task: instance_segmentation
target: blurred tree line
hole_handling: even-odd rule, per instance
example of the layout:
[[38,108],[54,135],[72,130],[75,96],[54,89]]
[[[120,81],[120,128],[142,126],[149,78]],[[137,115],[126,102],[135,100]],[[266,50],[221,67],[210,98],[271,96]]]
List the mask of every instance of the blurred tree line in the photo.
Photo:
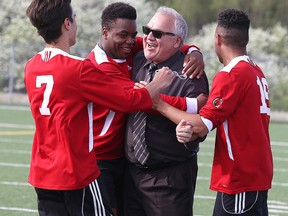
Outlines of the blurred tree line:
[[177,10],[184,16],[188,23],[191,35],[195,35],[202,27],[204,25],[208,23],[215,22],[218,14],[221,10],[228,8],[235,8],[240,9],[244,11],[248,14],[252,21],[253,27],[258,28],[260,27],[266,29],[275,25],[279,23],[287,27],[288,25],[288,15],[287,11],[288,7],[288,0],[269,0],[271,1],[263,0],[146,0],[148,1],[157,3],[157,5],[163,5],[171,7]]
[[[288,34],[287,30],[288,20],[288,0],[274,0],[272,1],[260,0],[149,0],[123,0],[123,2],[129,3],[137,9],[138,18],[137,19],[139,36],[142,36],[141,26],[146,24],[159,6],[163,5],[174,8],[182,14],[188,23],[190,31],[188,35],[187,43],[191,44],[195,44],[200,47],[204,57],[206,72],[211,81],[215,73],[221,66],[214,52],[213,39],[217,14],[222,10],[228,8],[238,8],[248,13],[251,20],[250,40],[248,48],[249,53],[256,61],[263,70],[268,78],[270,89],[270,99],[273,109],[288,111],[288,88],[286,88],[288,80],[287,72],[288,70]],[[23,71],[26,61],[36,53],[43,49],[44,43],[42,39],[37,34],[36,28],[32,27],[25,13],[27,7],[32,0],[0,0],[0,9],[0,92],[25,92],[23,80]],[[71,50],[72,54],[84,57],[92,50],[99,39],[101,30],[100,16],[104,7],[118,0],[72,0],[72,5],[77,15],[78,31],[76,44]]]

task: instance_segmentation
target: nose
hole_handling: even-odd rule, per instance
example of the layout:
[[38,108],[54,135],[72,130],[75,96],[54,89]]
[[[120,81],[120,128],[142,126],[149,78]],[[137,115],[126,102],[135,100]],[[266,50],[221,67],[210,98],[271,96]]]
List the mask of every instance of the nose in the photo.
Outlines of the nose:
[[126,43],[130,44],[134,44],[136,40],[135,38],[131,37],[127,37],[126,42]]
[[152,31],[147,35],[143,35],[145,36],[143,37],[147,36],[145,37],[150,40],[155,40],[156,39],[153,34]]

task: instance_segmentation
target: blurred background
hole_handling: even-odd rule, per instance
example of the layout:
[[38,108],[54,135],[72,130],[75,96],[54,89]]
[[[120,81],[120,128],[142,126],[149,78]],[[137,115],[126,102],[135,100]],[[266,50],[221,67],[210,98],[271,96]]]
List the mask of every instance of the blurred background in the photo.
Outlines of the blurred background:
[[[261,67],[267,78],[270,89],[271,117],[270,132],[274,163],[274,171],[273,186],[269,194],[268,207],[270,216],[280,216],[288,215],[288,184],[287,180],[288,168],[288,138],[287,134],[288,128],[288,90],[287,86],[288,80],[288,36],[287,32],[288,18],[288,0],[168,0],[123,0],[136,8],[138,13],[138,35],[142,36],[141,26],[146,24],[160,5],[172,7],[183,15],[189,26],[189,33],[186,43],[197,45],[202,51],[205,62],[205,70],[209,78],[210,84],[214,75],[222,66],[214,52],[214,34],[217,16],[220,11],[227,8],[236,8],[245,11],[251,19],[250,40],[248,47],[248,54]],[[25,14],[26,9],[31,0],[0,0],[0,150],[0,216],[38,216],[36,195],[32,186],[27,183],[31,153],[31,145],[35,128],[31,114],[23,80],[23,72],[25,64],[33,55],[43,49],[44,43],[30,23]],[[99,39],[101,28],[100,18],[103,8],[115,1],[109,0],[72,0],[72,7],[76,10],[78,27],[77,43],[71,50],[72,54],[84,57],[93,49]],[[211,132],[201,146],[198,163],[199,169],[195,195],[194,216],[205,216],[212,214],[215,196],[215,192],[209,190],[210,173],[213,157],[215,132]]]

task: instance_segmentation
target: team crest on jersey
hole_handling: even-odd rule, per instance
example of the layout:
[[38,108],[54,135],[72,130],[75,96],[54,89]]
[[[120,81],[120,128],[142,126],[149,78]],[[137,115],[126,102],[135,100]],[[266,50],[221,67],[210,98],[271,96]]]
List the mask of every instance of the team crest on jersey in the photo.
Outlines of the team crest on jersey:
[[218,98],[220,97],[216,98],[213,100],[213,105],[217,108],[221,107],[221,106],[223,102],[222,98]]

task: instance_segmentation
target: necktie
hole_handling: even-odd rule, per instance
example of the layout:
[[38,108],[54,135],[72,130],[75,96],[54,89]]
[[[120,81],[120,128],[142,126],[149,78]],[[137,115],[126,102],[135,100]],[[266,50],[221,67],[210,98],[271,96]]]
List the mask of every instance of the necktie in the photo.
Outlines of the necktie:
[[[134,154],[136,159],[143,165],[147,160],[150,154],[147,148],[145,136],[146,121],[147,117],[146,113],[140,111],[133,114],[131,115],[134,115],[133,122],[133,127],[134,129],[132,133],[133,137],[134,149]],[[149,66],[149,68],[145,81],[150,82],[152,81],[154,74],[157,69],[157,65],[156,65],[152,63]]]

